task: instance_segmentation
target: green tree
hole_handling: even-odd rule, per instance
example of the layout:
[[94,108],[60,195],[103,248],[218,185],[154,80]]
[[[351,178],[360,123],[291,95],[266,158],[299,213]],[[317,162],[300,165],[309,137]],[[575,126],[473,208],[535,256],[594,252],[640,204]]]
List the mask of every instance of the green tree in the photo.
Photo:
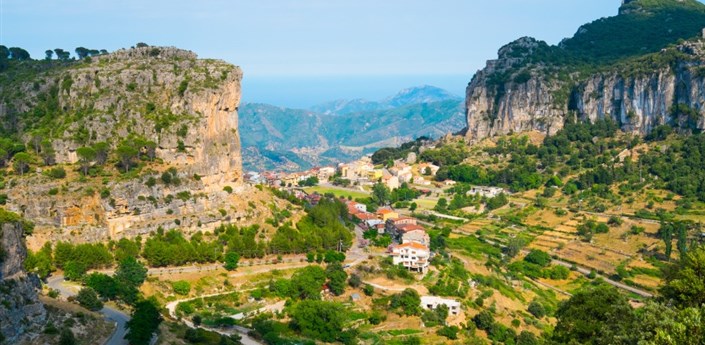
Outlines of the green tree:
[[291,279],[291,286],[294,297],[304,300],[307,299],[320,299],[320,292],[326,280],[326,275],[324,270],[317,266],[307,266],[295,272]]
[[131,146],[123,144],[117,148],[116,152],[120,161],[120,165],[125,169],[125,173],[128,172],[132,164],[132,160],[137,156],[139,151],[135,148]]
[[678,305],[684,307],[699,307],[705,304],[705,248],[698,247],[690,251],[680,258],[679,262],[668,268],[664,278],[665,282],[660,291],[663,296]]
[[125,283],[131,286],[138,287],[142,285],[145,280],[147,276],[147,268],[133,257],[127,257],[120,262],[117,269],[115,273],[115,280],[122,283]]
[[20,174],[22,176],[29,171],[30,164],[32,160],[32,158],[29,154],[24,152],[20,152],[15,155],[13,159],[13,167],[16,173]]
[[94,272],[87,275],[84,279],[86,286],[90,287],[99,294],[102,298],[107,299],[112,299],[116,298],[119,292],[120,288],[114,278],[105,274],[101,273]]
[[97,311],[103,308],[103,303],[98,297],[96,291],[89,287],[86,287],[81,289],[78,293],[75,298],[78,303],[82,306],[92,311]]
[[74,334],[71,330],[70,328],[63,328],[60,333],[60,335],[58,344],[61,345],[76,345],[77,341]]
[[582,344],[606,345],[619,344],[626,344],[624,339],[630,332],[633,324],[634,312],[627,299],[612,286],[603,284],[580,291],[572,296],[569,300],[561,304],[556,314],[558,321],[554,331],[552,339],[557,342],[566,344],[572,341]]
[[492,314],[489,310],[484,310],[474,316],[472,320],[478,329],[488,331],[494,326],[495,322],[494,316]]
[[525,244],[524,240],[518,237],[514,237],[509,240],[506,250],[506,254],[511,258],[513,258],[518,255],[521,251]]
[[47,60],[47,61],[52,59],[53,57],[54,51],[52,50],[46,50],[45,53],[45,60]]
[[551,263],[552,259],[550,255],[543,251],[537,249],[533,249],[523,260],[543,267],[547,267]]
[[344,324],[346,319],[346,312],[344,307],[338,303],[322,301],[302,301],[295,305],[291,313],[292,324],[292,328],[299,331],[304,336],[319,340],[326,342],[333,342],[339,339],[340,335],[343,331]]
[[91,163],[96,159],[97,155],[96,150],[91,147],[81,147],[75,150],[78,156],[81,167],[81,171],[83,175],[87,175]]
[[87,271],[87,265],[82,262],[78,261],[72,261],[67,262],[64,266],[64,275],[67,280],[77,281],[81,279]]
[[154,332],[156,332],[162,320],[156,300],[152,299],[142,300],[136,303],[131,319],[126,323],[127,332],[125,337],[131,345],[148,345]]
[[55,163],[55,151],[54,149],[51,141],[47,139],[41,141],[41,153],[40,155],[46,166],[54,165]]
[[666,257],[670,260],[671,255],[672,251],[672,244],[674,228],[673,224],[670,222],[664,222],[662,221],[659,229],[657,234],[658,234],[660,238],[664,241],[665,247],[665,253]]
[[534,300],[529,304],[528,308],[528,312],[532,314],[534,316],[539,319],[543,318],[546,314],[546,311],[544,307],[541,303],[536,300]]
[[96,153],[96,157],[95,157],[97,164],[102,165],[106,163],[110,150],[110,145],[106,142],[96,142],[92,147]]
[[339,296],[344,292],[348,276],[339,262],[334,262],[329,264],[326,269],[326,273],[328,280],[328,285],[330,290],[334,295]]
[[393,295],[389,305],[393,309],[400,309],[402,315],[411,316],[416,315],[420,315],[421,311],[421,307],[420,306],[421,302],[420,297],[417,291],[412,289],[408,288],[398,294]]
[[237,269],[240,258],[239,254],[233,251],[228,251],[225,255],[225,259],[224,268],[229,271],[232,271]]
[[382,183],[378,182],[373,186],[372,191],[372,200],[379,205],[387,205],[390,201],[391,193],[388,187]]

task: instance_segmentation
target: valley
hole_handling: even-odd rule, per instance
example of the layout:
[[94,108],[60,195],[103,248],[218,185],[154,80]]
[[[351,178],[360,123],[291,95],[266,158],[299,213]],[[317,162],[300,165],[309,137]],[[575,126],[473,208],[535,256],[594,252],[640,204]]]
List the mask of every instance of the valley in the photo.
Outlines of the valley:
[[624,0],[617,15],[580,26],[575,35],[554,46],[527,36],[506,45],[470,80],[464,100],[433,86],[412,87],[378,101],[356,99],[327,102],[302,110],[241,101],[243,68],[224,61],[199,57],[189,50],[143,44],[113,51],[76,47],[75,58],[61,48],[46,51],[46,59],[34,59],[21,47],[0,47],[0,344],[220,345],[357,344],[363,345],[470,344],[537,344],[644,345],[705,344],[705,245],[705,112],[705,5],[695,0]]

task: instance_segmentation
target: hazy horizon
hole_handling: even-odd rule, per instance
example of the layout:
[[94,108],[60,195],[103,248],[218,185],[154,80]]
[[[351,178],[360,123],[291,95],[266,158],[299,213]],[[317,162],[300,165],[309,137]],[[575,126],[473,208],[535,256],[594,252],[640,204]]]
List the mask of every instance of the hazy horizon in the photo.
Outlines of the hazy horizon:
[[471,76],[462,75],[448,76],[439,75],[429,76],[420,75],[396,76],[350,76],[304,77],[249,77],[245,73],[242,89],[242,101],[248,103],[261,103],[290,108],[298,108],[305,109],[322,103],[344,99],[365,99],[371,101],[378,101],[395,94],[404,89],[426,85],[437,87],[445,90],[459,97],[464,97],[466,88]]
[[490,59],[494,59],[500,47],[522,36],[530,36],[555,44],[574,34],[580,25],[602,17],[615,15],[622,0],[579,0],[568,2],[560,0],[503,0],[492,2],[445,0],[430,2],[419,0],[360,1],[288,0],[273,1],[215,0],[197,2],[156,0],[147,2],[134,0],[116,2],[96,0],[37,1],[0,0],[0,45],[24,47],[35,58],[42,58],[46,49],[62,48],[72,52],[79,46],[112,51],[142,42],[152,45],[173,46],[194,51],[201,57],[221,59],[242,67],[244,72],[243,101],[268,103],[288,107],[305,107],[337,99],[363,98],[377,100],[395,93],[404,88],[427,84],[439,87],[461,96],[474,73]]

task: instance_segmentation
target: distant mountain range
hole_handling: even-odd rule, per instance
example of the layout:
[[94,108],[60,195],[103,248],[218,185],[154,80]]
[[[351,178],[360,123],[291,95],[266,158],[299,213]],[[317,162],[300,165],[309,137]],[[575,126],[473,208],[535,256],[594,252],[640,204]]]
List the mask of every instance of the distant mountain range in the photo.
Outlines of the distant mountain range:
[[396,146],[420,136],[438,137],[461,130],[465,125],[463,99],[442,89],[430,86],[423,86],[402,90],[397,94],[379,101],[370,101],[361,99],[332,101],[306,109],[291,109],[264,104],[244,103],[239,108],[240,131],[243,150],[243,163],[245,170],[301,170],[317,165],[331,164],[356,158],[382,147]]

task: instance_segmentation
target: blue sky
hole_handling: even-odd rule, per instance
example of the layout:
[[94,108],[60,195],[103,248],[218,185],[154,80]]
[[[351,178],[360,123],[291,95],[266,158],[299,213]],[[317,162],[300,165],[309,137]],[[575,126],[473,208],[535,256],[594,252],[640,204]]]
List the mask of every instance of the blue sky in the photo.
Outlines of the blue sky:
[[243,99],[250,102],[262,102],[285,106],[302,107],[338,98],[358,98],[379,99],[406,87],[425,84],[438,86],[460,95],[475,72],[484,66],[485,60],[494,58],[499,47],[521,36],[532,36],[554,44],[574,33],[579,25],[601,17],[616,15],[621,0],[495,0],[491,1],[447,0],[205,0],[198,1],[159,0],[1,0],[1,45],[25,47],[37,59],[46,49],[61,48],[72,50],[77,46],[113,50],[143,42],[154,45],[171,45],[195,51],[201,57],[222,59],[242,67],[245,73]]

